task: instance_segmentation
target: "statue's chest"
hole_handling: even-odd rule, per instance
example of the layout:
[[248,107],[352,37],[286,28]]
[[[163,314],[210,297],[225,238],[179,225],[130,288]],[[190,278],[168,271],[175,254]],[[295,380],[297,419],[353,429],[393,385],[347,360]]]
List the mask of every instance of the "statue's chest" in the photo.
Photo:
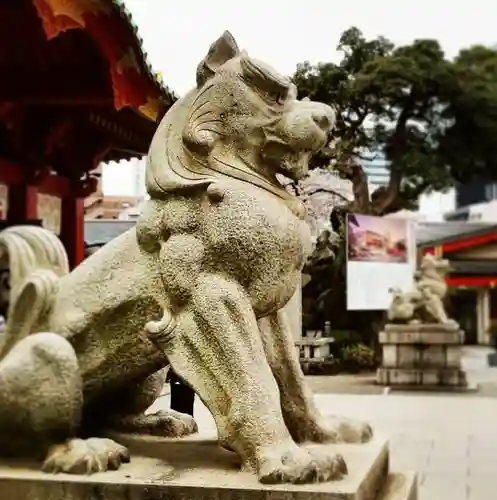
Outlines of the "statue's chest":
[[209,242],[209,247],[220,256],[245,264],[255,265],[259,262],[273,261],[275,266],[283,269],[294,270],[302,265],[310,250],[310,233],[308,225],[291,211],[285,202],[273,194],[247,184],[227,186],[222,199],[217,202],[210,201],[205,213],[204,234]]

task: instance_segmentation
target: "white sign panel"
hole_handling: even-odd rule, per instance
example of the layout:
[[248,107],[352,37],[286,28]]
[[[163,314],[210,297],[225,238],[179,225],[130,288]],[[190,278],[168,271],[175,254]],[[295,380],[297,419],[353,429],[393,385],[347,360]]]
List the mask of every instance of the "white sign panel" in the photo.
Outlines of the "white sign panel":
[[392,296],[390,292],[391,288],[399,288],[405,291],[413,287],[413,275],[416,264],[415,224],[411,221],[399,218],[388,218],[356,214],[348,214],[347,219],[347,310],[387,310],[390,305]]

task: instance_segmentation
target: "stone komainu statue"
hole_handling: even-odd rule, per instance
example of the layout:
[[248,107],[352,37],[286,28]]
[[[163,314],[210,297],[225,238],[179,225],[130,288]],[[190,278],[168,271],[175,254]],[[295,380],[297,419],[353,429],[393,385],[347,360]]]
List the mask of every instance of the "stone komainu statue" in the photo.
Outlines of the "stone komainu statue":
[[446,277],[450,269],[449,261],[427,253],[422,259],[418,269],[415,273],[415,284],[412,290],[403,293],[400,289],[392,289],[392,301],[387,315],[390,322],[395,323],[432,323],[447,324],[455,322],[447,317],[443,301],[447,292]]
[[0,233],[0,246],[11,270],[12,292],[0,364],[0,450],[3,454],[41,457],[45,471],[90,472],[116,468],[129,459],[127,448],[100,436],[110,430],[178,437],[197,431],[192,417],[171,411],[143,415],[163,387],[165,366],[171,365],[177,375],[193,388],[214,416],[221,445],[237,453],[245,467],[253,469],[262,482],[311,482],[338,478],[347,471],[342,458],[322,446],[307,448],[301,443],[364,442],[372,436],[369,425],[320,415],[304,380],[283,309],[299,285],[301,270],[309,249],[310,237],[302,205],[278,183],[277,173],[298,181],[307,171],[309,158],[327,143],[335,121],[333,109],[320,103],[297,100],[295,85],[270,67],[240,51],[231,35],[227,32],[215,42],[197,68],[197,87],[177,102],[162,120],[150,147],[146,178],[150,198],[136,226],[106,245],[69,273],[66,255],[58,238],[40,227],[12,227]]

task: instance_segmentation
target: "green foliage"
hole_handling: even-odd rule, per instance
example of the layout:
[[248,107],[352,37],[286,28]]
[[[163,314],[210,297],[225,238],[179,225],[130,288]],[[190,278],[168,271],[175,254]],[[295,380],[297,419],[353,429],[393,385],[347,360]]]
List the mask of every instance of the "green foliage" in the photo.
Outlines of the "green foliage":
[[343,348],[341,354],[342,360],[348,362],[352,362],[356,364],[362,368],[374,368],[376,365],[375,358],[375,354],[374,350],[367,346],[361,343],[350,345]]
[[[301,96],[328,103],[337,110],[337,124],[334,143],[314,160],[314,167],[325,166],[337,169],[343,176],[352,180],[356,188],[366,181],[358,176],[351,176],[348,165],[381,156],[385,158],[391,174],[389,187],[377,191],[371,198],[364,188],[361,196],[367,196],[371,205],[367,211],[382,214],[405,208],[412,208],[421,193],[448,188],[456,181],[465,181],[478,174],[497,178],[497,104],[497,50],[478,46],[462,51],[454,61],[447,60],[437,40],[416,40],[410,45],[396,47],[382,36],[368,41],[357,28],[349,28],[341,37],[337,48],[343,57],[339,63],[299,64],[293,78]],[[363,200],[359,205],[364,210],[365,205]]]
[[445,112],[445,119],[452,121],[441,140],[441,150],[443,156],[451,166],[454,177],[460,182],[466,182],[476,175],[481,175],[497,180],[497,140],[497,53],[495,49],[479,46],[475,46],[468,49],[462,50],[451,66],[452,77],[452,85],[449,103]]

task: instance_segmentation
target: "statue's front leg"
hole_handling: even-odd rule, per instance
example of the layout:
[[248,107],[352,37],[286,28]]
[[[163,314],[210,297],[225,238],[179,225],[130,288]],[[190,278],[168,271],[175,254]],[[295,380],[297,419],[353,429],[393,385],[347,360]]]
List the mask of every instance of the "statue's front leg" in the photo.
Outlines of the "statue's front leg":
[[212,413],[216,423],[220,440],[224,446],[238,453],[244,465],[256,471],[261,482],[270,483],[292,482],[297,483],[322,481],[341,477],[346,470],[342,457],[328,450],[324,454],[299,447],[292,438],[286,426],[282,415],[278,388],[266,359],[256,320],[251,304],[242,287],[220,275],[206,274],[200,275],[191,294],[191,299],[177,317],[176,328],[163,337],[157,336],[152,339],[163,349],[176,373],[194,389]]
[[311,391],[307,386],[304,375],[301,369],[288,322],[284,311],[280,310],[276,313],[259,321],[259,326],[267,358],[280,390],[281,406],[286,424],[296,442],[348,442],[359,443],[368,441],[372,436],[372,429],[368,424],[334,416],[323,416],[317,408]]

